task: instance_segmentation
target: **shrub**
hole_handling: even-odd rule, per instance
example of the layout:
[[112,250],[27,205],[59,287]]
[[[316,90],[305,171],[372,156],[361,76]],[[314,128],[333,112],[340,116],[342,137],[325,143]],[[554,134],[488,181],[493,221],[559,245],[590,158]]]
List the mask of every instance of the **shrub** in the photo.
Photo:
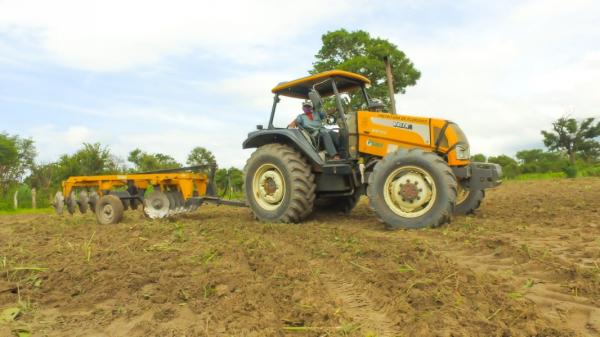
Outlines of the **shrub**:
[[570,165],[562,167],[562,170],[565,174],[567,178],[575,178],[577,175],[577,168],[574,166]]

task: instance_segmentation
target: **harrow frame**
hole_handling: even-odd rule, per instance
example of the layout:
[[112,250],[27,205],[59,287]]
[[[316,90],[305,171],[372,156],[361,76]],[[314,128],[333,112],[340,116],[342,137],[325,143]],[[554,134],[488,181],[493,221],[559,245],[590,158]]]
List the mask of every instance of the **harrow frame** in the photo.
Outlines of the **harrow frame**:
[[[62,214],[64,203],[66,203],[69,213],[73,214],[77,204],[81,212],[86,212],[88,203],[95,213],[98,222],[104,224],[117,223],[121,220],[123,211],[129,208],[136,209],[139,204],[144,205],[144,213],[151,218],[159,218],[187,211],[192,211],[205,202],[232,206],[245,207],[246,203],[242,201],[225,200],[217,196],[214,181],[217,166],[204,165],[139,173],[89,176],[73,176],[62,182],[62,191],[57,193],[53,204],[58,214]],[[197,171],[207,168],[211,169],[209,175]],[[146,196],[146,190],[153,186],[153,192]],[[78,199],[75,190],[80,190]],[[165,214],[165,207],[170,210]],[[91,188],[91,193],[88,198],[88,193]],[[125,187],[125,190],[116,190]]]

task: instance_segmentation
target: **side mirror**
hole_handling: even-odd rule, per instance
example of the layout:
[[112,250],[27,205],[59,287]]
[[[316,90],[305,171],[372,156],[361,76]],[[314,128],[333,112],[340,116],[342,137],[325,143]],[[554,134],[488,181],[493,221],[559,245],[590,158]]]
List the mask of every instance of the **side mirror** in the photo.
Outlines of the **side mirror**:
[[258,130],[262,130],[263,129],[263,125],[256,125],[256,129]]

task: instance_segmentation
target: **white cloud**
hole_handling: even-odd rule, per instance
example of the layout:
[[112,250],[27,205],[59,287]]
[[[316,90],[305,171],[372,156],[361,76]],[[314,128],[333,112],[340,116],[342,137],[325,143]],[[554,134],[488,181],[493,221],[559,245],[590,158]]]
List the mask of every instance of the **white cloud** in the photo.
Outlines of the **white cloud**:
[[[82,121],[60,127],[29,129],[40,149],[41,157],[47,160],[76,149],[76,141],[99,141],[109,145],[123,158],[132,148],[141,147],[144,151],[169,153],[182,162],[193,146],[200,145],[213,150],[222,164],[242,166],[248,155],[241,148],[242,141],[255,124],[267,124],[272,102],[271,88],[279,82],[304,75],[312,62],[320,34],[340,23],[348,29],[365,29],[375,36],[389,39],[407,53],[422,72],[422,79],[397,99],[401,113],[450,119],[461,125],[472,143],[472,152],[491,154],[508,153],[541,143],[540,129],[549,128],[552,121],[568,111],[575,117],[598,116],[599,97],[596,85],[600,76],[600,5],[593,1],[526,1],[479,4],[475,2],[453,4],[461,10],[442,18],[445,23],[423,22],[417,13],[436,9],[436,4],[450,6],[445,1],[424,4],[419,1],[375,3],[339,0],[325,4],[315,0],[293,3],[277,1],[240,2],[174,1],[169,2],[108,0],[100,2],[55,0],[51,1],[0,1],[0,34],[10,39],[0,40],[0,64],[26,66],[27,62],[44,66],[50,60],[65,66],[97,72],[121,71],[126,82],[129,76],[196,88],[203,94],[202,100],[183,95],[156,94],[147,100],[148,92],[129,90],[117,99],[108,96],[105,101],[71,103],[87,107],[79,108],[65,104],[58,98],[48,104],[70,116],[90,115],[89,123]],[[294,101],[283,101],[277,116],[279,125],[286,124],[299,110]],[[5,102],[29,104],[48,99],[24,95],[25,98],[1,97]],[[192,66],[189,77],[174,79],[164,74],[185,74],[187,70],[173,59]],[[199,65],[218,68],[218,77],[197,71]],[[16,74],[0,75],[8,84]],[[406,13],[396,19],[393,10]],[[308,42],[301,39],[308,36],[315,38]]]
[[244,64],[256,64],[267,61],[271,52],[281,46],[287,44],[297,35],[334,16],[342,16],[353,7],[344,5],[342,0],[329,1],[327,6],[316,0],[308,0],[297,4],[281,1],[194,1],[176,0],[172,1],[116,0],[97,1],[63,0],[45,1],[16,0],[0,2],[0,30],[12,36],[27,37],[37,40],[48,54],[57,61],[67,66],[96,71],[118,71],[144,66],[155,65],[167,55],[185,55],[198,59],[210,57],[227,59]]
[[36,126],[28,129],[25,137],[33,137],[38,153],[39,160],[43,162],[51,162],[56,160],[61,155],[67,153],[71,153],[79,149],[84,142],[89,143],[102,142],[107,140],[105,136],[95,130],[91,130],[88,126],[77,125],[71,126],[64,129],[53,124],[45,124],[47,125]]
[[481,17],[479,13],[472,13],[478,18],[463,22],[459,25],[434,32],[431,38],[422,41],[409,36],[412,32],[401,32],[377,28],[382,36],[388,36],[404,50],[422,72],[422,77],[416,86],[408,89],[406,95],[397,96],[401,113],[436,116],[453,120],[463,127],[471,142],[473,152],[483,152],[489,154],[512,153],[526,146],[542,146],[540,130],[549,128],[551,122],[567,112],[577,118],[597,115],[600,97],[597,93],[597,83],[600,76],[600,27],[597,20],[600,16],[600,3],[589,1],[521,1],[513,8],[506,8]]

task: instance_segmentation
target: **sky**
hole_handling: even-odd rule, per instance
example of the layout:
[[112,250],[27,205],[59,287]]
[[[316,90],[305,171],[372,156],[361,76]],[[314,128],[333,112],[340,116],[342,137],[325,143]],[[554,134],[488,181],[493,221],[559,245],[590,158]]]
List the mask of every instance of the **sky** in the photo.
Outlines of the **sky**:
[[[280,82],[306,76],[321,45],[321,35],[337,29],[362,30],[396,44],[423,74],[417,84],[396,97],[398,113],[447,119],[457,122],[469,137],[472,153],[513,155],[521,149],[544,148],[539,130],[551,128],[551,122],[564,115],[579,118],[600,116],[600,2],[583,0],[461,1],[378,1],[347,0],[290,2],[286,1],[221,1],[56,0],[50,1],[0,0],[0,131],[34,139],[40,162],[52,162],[64,153],[73,153],[85,142],[101,142],[123,160],[133,148],[168,154],[183,163],[194,146],[203,146],[214,153],[220,166],[242,167],[252,151],[240,148],[245,136],[259,124],[267,124],[272,102],[271,89]],[[300,112],[300,105],[286,104],[275,119],[282,126]]]

